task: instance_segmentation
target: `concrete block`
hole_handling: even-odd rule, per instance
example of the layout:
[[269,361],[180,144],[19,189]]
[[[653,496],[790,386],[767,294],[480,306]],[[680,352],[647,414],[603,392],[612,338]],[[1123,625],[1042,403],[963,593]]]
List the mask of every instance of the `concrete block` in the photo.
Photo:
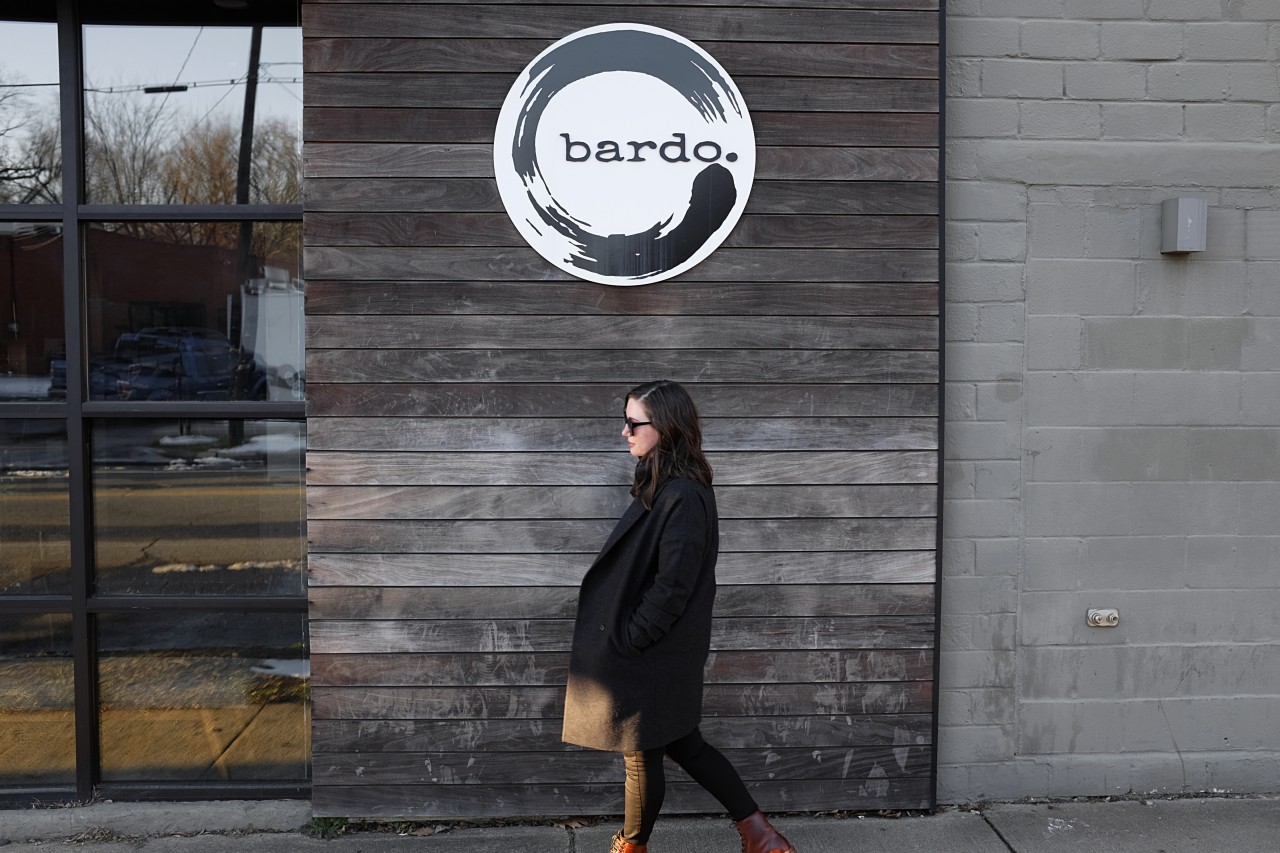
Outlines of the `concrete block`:
[[[1252,101],[1270,105],[1280,98],[1280,77],[1277,73],[1275,62],[1261,63],[1232,63],[1229,67],[1228,79],[1230,88],[1229,99],[1233,101]],[[1280,28],[1275,31],[1280,34]]]
[[1110,19],[1140,19],[1144,17],[1143,0],[1066,0],[1064,8],[1064,16],[1071,19],[1097,20]]
[[1101,135],[1101,113],[1099,104],[1074,102],[1025,102],[1020,104],[1020,134],[1023,138],[1040,139],[1095,139]]
[[946,24],[947,52],[950,57],[964,57],[969,56],[983,58],[1018,55],[1020,51],[1020,38],[1019,21],[1011,19],[994,17],[982,17],[966,18],[948,17]]
[[1017,534],[1016,519],[1020,508],[1016,500],[976,500],[944,501],[944,511],[947,525],[952,527],[951,533],[972,537],[1005,537]]
[[1196,318],[1187,320],[1187,368],[1194,370],[1239,370],[1245,362],[1245,345],[1253,339],[1258,326],[1266,327],[1267,321],[1256,321],[1251,318]]
[[1146,96],[1146,68],[1142,65],[1126,62],[1090,62],[1066,65],[1064,73],[1065,96],[1072,99],[1093,100],[1140,100]]
[[978,259],[978,235],[976,223],[956,222],[946,222],[945,227],[945,242],[944,253],[947,261],[961,261]]
[[1236,428],[1226,429],[1205,428],[1189,430],[1190,477],[1199,480],[1258,481],[1280,481],[1280,427],[1261,429]]
[[1269,140],[1274,141],[1280,139],[1280,105],[1272,105],[1267,108],[1267,132]]
[[1082,431],[1080,436],[1082,469],[1080,480],[1095,482],[1154,482],[1187,480],[1190,475],[1188,430],[1176,427],[1105,427]]
[[1232,148],[1230,157],[1224,156],[1220,143],[1188,142],[1150,142],[1140,145],[1123,142],[1093,141],[1043,141],[999,139],[988,139],[973,151],[980,176],[985,180],[1019,182],[1030,185],[1109,186],[1144,185],[1150,187],[1257,187],[1260,175],[1280,174],[1280,145],[1237,145]]
[[[1096,59],[1099,55],[1100,25],[1091,22],[1079,21],[1028,20],[1022,24],[1021,45],[1021,54],[1031,58],[1050,59]],[[1013,0],[1014,5],[1022,5],[1019,0]]]
[[958,341],[947,344],[945,372],[947,381],[991,381],[1022,374],[1023,345],[1019,343],[977,343]]
[[961,303],[948,307],[944,321],[945,341],[973,341],[977,339],[978,329],[979,305],[971,303]]
[[1089,537],[1147,535],[1219,535],[1238,532],[1240,525],[1239,486],[1235,484],[1141,482],[1137,483],[1027,483],[1024,488],[1024,514],[1026,535]]
[[1062,63],[1036,60],[1006,59],[982,60],[982,96],[990,98],[1063,98],[1063,70]]
[[1027,206],[1025,188],[1019,185],[982,182],[952,181],[946,184],[946,208],[948,221],[974,220],[990,222],[1001,221],[1025,222]]
[[940,732],[938,748],[939,762],[962,763],[1008,760],[1014,758],[1014,729],[1013,725],[985,726],[968,725],[964,727]]
[[995,17],[1030,18],[1063,18],[1065,0],[982,0],[983,13]]
[[1038,372],[1028,374],[1025,385],[1028,403],[1027,419],[1030,426],[1092,426],[1129,423],[1133,417],[1135,386],[1134,374],[1128,373],[1065,373]]
[[1084,246],[1085,208],[1081,206],[1070,206],[1057,203],[1037,203],[1029,205],[1029,253],[1032,258],[1077,258],[1082,255]]
[[1209,20],[1216,20],[1222,17],[1223,11],[1221,0],[1158,0],[1149,3],[1148,16],[1153,19],[1160,19],[1184,21]]
[[1185,108],[1185,135],[1190,140],[1212,140],[1230,142],[1262,142],[1266,135],[1266,108],[1260,104],[1188,104]]
[[1248,263],[1246,272],[1248,292],[1246,310],[1248,314],[1259,316],[1280,316],[1280,262],[1270,261]]
[[1084,256],[1092,258],[1120,258],[1131,259],[1139,254],[1141,247],[1141,208],[1101,207],[1089,208],[1086,213]]
[[1024,562],[1023,589],[1028,591],[1037,590],[1076,590],[1080,585],[1079,576],[1080,540],[1073,538],[1029,538],[1024,541]]
[[1080,317],[1053,315],[1033,315],[1026,318],[1026,361],[1028,369],[1066,371],[1075,370],[1082,366],[1082,326]]
[[976,98],[981,97],[981,61],[974,59],[948,59],[946,63],[946,74],[947,92],[949,98]]
[[946,668],[948,675],[947,681],[948,687],[963,689],[1013,687],[1014,681],[1015,662],[1014,653],[985,650],[969,650],[957,651],[943,651],[940,658],[940,665]]
[[977,386],[977,412],[979,420],[988,421],[1002,421],[1011,426],[1020,426],[1023,418],[1022,389],[1022,376],[1010,374],[1004,381],[985,382]]
[[1017,670],[1022,698],[1035,700],[1062,699],[1114,699],[1118,696],[1159,696],[1174,684],[1180,697],[1227,695],[1234,693],[1272,693],[1280,682],[1280,647],[1269,645],[1192,646],[1165,645],[1138,647],[1029,648],[1020,652]]
[[[1256,208],[1280,208],[1280,187],[1233,187],[1223,189],[1219,195],[1218,205],[1245,210]],[[1216,203],[1211,202],[1211,206]]]
[[1110,370],[1178,370],[1185,366],[1187,357],[1186,322],[1183,318],[1165,317],[1124,317],[1120,318],[1087,318],[1082,323],[1084,342],[1083,366],[1087,369]]
[[946,387],[945,414],[947,424],[959,421],[976,420],[976,385],[972,383],[948,383]]
[[1024,259],[1026,255],[1026,224],[1022,222],[978,223],[978,239],[979,243],[978,256],[980,260],[997,261],[1016,261]]
[[1137,295],[1135,313],[1159,315],[1208,316],[1240,315],[1243,311],[1247,292],[1246,266],[1243,262],[1205,261],[1184,262],[1177,260],[1161,259],[1136,263]]
[[1247,336],[1242,339],[1242,348],[1241,359],[1238,366],[1247,371],[1271,371],[1280,370],[1280,319],[1271,317],[1253,318],[1242,322],[1246,324]]
[[1136,265],[1128,261],[1114,260],[1049,260],[1034,258],[1027,261],[1027,307],[1030,314],[1131,315],[1136,307]]
[[979,178],[978,157],[978,150],[983,143],[977,140],[947,138],[944,143],[946,159],[945,168],[945,178],[949,180],[975,180]]
[[972,725],[1001,725],[1014,722],[1015,706],[1012,689],[1000,688],[973,688],[949,690],[942,691],[940,698],[948,697],[942,701],[949,701],[954,709],[951,715],[944,721],[941,715],[939,721],[941,726]]
[[1272,535],[1254,536],[1216,536],[1190,537],[1187,541],[1187,569],[1185,576],[1187,587],[1199,589],[1280,589],[1280,536]]
[[1226,99],[1230,91],[1229,66],[1221,63],[1176,63],[1163,65],[1152,65],[1148,71],[1148,94],[1151,99],[1184,102],[1207,101],[1218,101]]
[[975,17],[980,15],[981,0],[946,0],[945,7],[948,17],[957,16],[964,16]]
[[1187,538],[1182,536],[1120,536],[1094,538],[1083,540],[1080,564],[1080,589],[1093,591],[1163,589],[1175,589],[1184,585],[1187,563]]
[[1185,57],[1190,60],[1267,60],[1269,56],[1267,27],[1256,23],[1232,22],[1215,22],[1211,23],[1188,23],[1184,28]]
[[978,319],[979,323],[976,337],[978,341],[990,343],[1013,342],[1022,343],[1024,339],[1025,320],[1023,306],[1016,303],[1000,303],[980,306]]
[[969,461],[962,462],[946,461],[943,466],[944,474],[944,498],[949,500],[970,499],[976,498],[976,463]]
[[1005,302],[1019,301],[1024,298],[1023,265],[1019,263],[964,263],[948,264],[946,268],[947,284],[947,300],[949,304],[956,302]]
[[[976,494],[978,498],[1002,500],[1017,498],[1021,479],[1021,467],[1019,462],[1003,460],[1001,461],[987,461],[974,463],[976,480]],[[1010,568],[1016,568],[1016,548],[1013,557],[1015,565]]]
[[1232,5],[1232,15],[1235,19],[1242,20],[1263,21],[1268,22],[1275,21],[1277,16],[1274,0],[1236,0]]
[[1191,373],[1179,372],[1146,372],[1136,376],[1131,414],[1134,423],[1140,425],[1209,425],[1238,424],[1240,419],[1241,399],[1239,374],[1232,372],[1213,372]]
[[[1280,482],[1245,482],[1239,484],[1240,510],[1236,530],[1239,534],[1251,536],[1273,534],[1276,530],[1277,507],[1280,506]],[[1270,637],[1275,638],[1280,635],[1280,624],[1271,630]]]
[[972,540],[948,537],[944,539],[942,551],[942,573],[944,578],[954,578],[968,576],[972,576],[974,564],[974,544]]
[[1235,261],[1245,257],[1245,222],[1246,214],[1244,210],[1210,206],[1208,214],[1206,250],[1200,254],[1200,260],[1212,260]]
[[1177,24],[1136,22],[1106,22],[1101,24],[1100,33],[1101,54],[1104,59],[1153,61],[1177,59],[1183,55],[1183,27]]
[[1130,103],[1101,104],[1102,133],[1103,139],[1149,140],[1161,140],[1176,139],[1182,136],[1184,127],[1184,107],[1178,104]]
[[[1016,577],[1021,574],[1022,564],[1019,539],[984,539],[975,541],[976,577]],[[1011,637],[1006,644],[986,646],[990,648],[1013,648]],[[1008,625],[1013,625],[1011,620]]]
[[1274,425],[1280,422],[1280,373],[1246,373],[1241,377],[1242,395],[1242,406],[1241,423],[1248,425]]
[[951,615],[980,615],[998,613],[1013,614],[1017,607],[1017,577],[957,577],[944,579],[941,593],[944,613]]
[[[1019,459],[1018,430],[1000,422],[959,422],[948,424],[945,435],[945,454],[948,458],[981,460],[996,459]],[[948,535],[958,534],[960,531],[948,531]]]
[[1019,127],[1019,116],[1018,105],[1015,101],[972,99],[958,99],[949,99],[946,120],[946,132],[949,137],[974,137],[985,138],[1016,135]]
[[1246,252],[1245,257],[1251,260],[1280,260],[1280,210],[1248,210],[1246,214]]
[[1024,459],[1024,468],[1027,482],[1076,482],[1082,478],[1082,435],[1088,431],[1073,427],[1040,427],[1026,430],[1023,443]]

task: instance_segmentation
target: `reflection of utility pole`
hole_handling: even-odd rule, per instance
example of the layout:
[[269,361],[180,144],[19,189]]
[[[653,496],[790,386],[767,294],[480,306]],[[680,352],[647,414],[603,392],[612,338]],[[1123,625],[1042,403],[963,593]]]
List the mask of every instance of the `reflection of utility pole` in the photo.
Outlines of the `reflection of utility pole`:
[[[237,176],[236,195],[236,205],[245,205],[249,203],[251,164],[253,141],[253,132],[263,27],[255,24],[251,31],[251,41],[245,92],[244,107]],[[253,223],[247,219],[240,222],[236,287],[240,292],[251,276],[250,263],[252,251]],[[250,389],[243,387],[249,384],[241,380],[250,375],[249,366],[244,360],[242,326],[238,329],[236,345],[242,350],[233,381],[233,398],[239,398]],[[244,441],[243,420],[232,420],[230,424],[232,445],[238,445]]]

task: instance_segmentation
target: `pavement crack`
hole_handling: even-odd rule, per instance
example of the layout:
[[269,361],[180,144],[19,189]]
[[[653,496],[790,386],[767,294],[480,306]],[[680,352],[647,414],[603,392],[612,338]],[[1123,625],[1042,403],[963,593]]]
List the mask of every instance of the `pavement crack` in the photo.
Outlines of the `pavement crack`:
[[985,811],[980,811],[979,813],[983,820],[991,829],[1010,853],[1018,853],[1013,846],[994,823],[989,818]]

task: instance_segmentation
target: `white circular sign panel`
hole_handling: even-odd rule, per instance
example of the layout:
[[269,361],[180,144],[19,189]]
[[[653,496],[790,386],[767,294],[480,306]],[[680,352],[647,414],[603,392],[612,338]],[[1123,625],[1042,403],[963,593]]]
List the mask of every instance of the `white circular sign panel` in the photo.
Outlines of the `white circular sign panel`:
[[495,175],[504,206],[521,235],[543,258],[574,276],[604,284],[633,285],[660,281],[683,273],[709,256],[731,232],[747,203],[755,171],[755,135],[743,98],[723,68],[699,46],[669,31],[641,24],[610,24],[581,30],[555,43],[531,62],[512,86],[499,115],[494,146]]

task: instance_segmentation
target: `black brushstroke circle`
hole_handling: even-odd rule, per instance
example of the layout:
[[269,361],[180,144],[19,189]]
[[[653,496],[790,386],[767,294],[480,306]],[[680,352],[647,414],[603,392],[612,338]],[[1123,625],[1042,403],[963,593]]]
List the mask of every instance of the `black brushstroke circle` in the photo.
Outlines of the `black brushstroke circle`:
[[[711,163],[696,174],[682,219],[671,227],[678,210],[686,205],[682,197],[669,217],[636,234],[598,234],[555,199],[539,168],[536,148],[537,132],[544,113],[553,98],[569,85],[596,74],[623,71],[648,75],[669,86],[693,106],[707,123],[727,123],[734,117],[746,119],[745,108],[734,95],[734,88],[717,66],[689,45],[663,34],[643,29],[614,29],[572,37],[550,49],[527,69],[511,147],[511,164],[524,187],[529,202],[542,224],[563,236],[575,249],[564,261],[585,272],[618,279],[649,279],[680,266],[695,256],[721,228],[733,212],[740,193],[732,173],[719,163]],[[626,205],[628,200],[619,197],[617,204]],[[737,154],[725,159],[734,163]]]

